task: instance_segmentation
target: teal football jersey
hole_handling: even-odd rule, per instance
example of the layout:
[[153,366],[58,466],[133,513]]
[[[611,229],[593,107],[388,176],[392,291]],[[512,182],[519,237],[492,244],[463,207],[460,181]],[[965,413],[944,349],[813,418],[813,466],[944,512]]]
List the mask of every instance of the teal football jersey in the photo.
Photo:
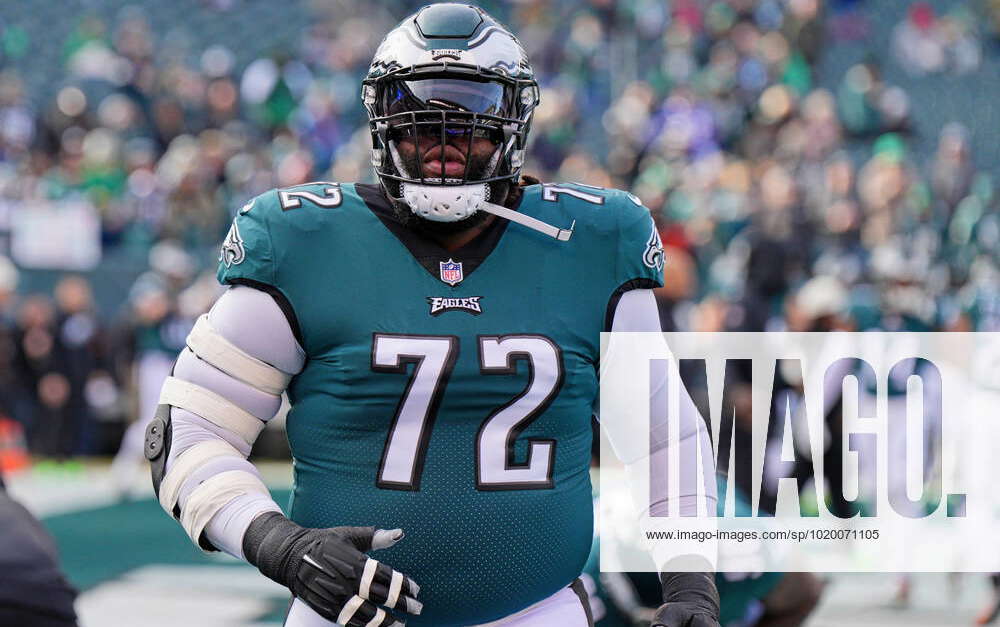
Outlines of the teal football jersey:
[[264,193],[239,211],[223,247],[218,277],[225,284],[247,284],[272,292],[282,304],[307,355],[304,369],[290,382],[287,433],[294,460],[294,487],[289,517],[305,526],[371,525],[405,530],[405,540],[373,556],[417,580],[424,613],[407,621],[412,626],[471,625],[507,616],[560,590],[580,574],[593,539],[590,474],[592,404],[596,396],[600,337],[623,291],[661,285],[663,252],[649,212],[631,194],[577,185],[538,185],[524,188],[518,211],[553,225],[576,228],[567,242],[498,218],[473,242],[451,253],[400,223],[377,185],[318,183]]

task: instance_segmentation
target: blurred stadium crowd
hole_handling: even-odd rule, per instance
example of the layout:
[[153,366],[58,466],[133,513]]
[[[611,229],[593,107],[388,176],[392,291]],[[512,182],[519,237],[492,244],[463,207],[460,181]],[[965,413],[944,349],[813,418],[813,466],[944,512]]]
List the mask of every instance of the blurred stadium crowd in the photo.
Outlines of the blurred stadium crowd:
[[[653,212],[667,246],[667,285],[659,296],[666,328],[682,330],[820,330],[824,329],[995,330],[1000,327],[1000,284],[997,280],[1000,223],[993,171],[976,164],[972,136],[986,127],[968,119],[922,128],[915,113],[937,106],[886,79],[885,67],[912,77],[965,76],[988,82],[984,67],[1000,59],[1000,1],[908,3],[886,34],[870,25],[874,2],[862,0],[524,0],[481,3],[520,36],[544,88],[527,172],[544,180],[566,180],[633,190]],[[114,452],[128,422],[143,410],[142,380],[168,369],[192,322],[215,299],[215,252],[237,207],[266,189],[316,180],[370,180],[367,126],[359,99],[359,81],[381,36],[419,3],[313,2],[269,7],[237,0],[188,0],[169,3],[84,3],[78,14],[16,2],[0,18],[0,246],[8,255],[0,261],[0,407],[11,419],[0,432],[0,446],[22,437],[36,454],[61,458]],[[884,55],[869,55],[834,74],[822,57],[840,44],[861,46],[878,31],[888,40]]]

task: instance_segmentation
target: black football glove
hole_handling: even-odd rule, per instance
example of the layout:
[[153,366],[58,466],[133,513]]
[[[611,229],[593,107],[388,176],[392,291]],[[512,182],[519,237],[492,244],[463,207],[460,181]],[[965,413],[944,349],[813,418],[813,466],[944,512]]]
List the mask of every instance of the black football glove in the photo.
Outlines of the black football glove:
[[719,627],[719,597],[713,575],[709,573],[691,573],[682,572],[660,574],[665,603],[658,608],[651,623],[651,627]]
[[363,627],[367,625],[382,627],[400,626],[405,624],[379,606],[414,614],[421,613],[422,605],[416,598],[420,588],[413,580],[366,555],[365,551],[389,547],[403,537],[402,530],[376,530],[372,527],[340,527],[321,529],[303,528],[277,512],[268,512],[254,519],[244,536],[242,548],[247,561],[256,566],[264,575],[288,588],[291,592],[323,617],[346,627]]

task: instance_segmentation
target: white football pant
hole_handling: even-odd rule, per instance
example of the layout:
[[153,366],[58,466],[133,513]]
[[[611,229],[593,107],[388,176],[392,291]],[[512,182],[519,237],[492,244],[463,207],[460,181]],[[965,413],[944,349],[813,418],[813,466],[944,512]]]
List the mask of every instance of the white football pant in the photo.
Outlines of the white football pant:
[[[564,627],[589,627],[593,625],[590,616],[589,598],[579,578],[570,586],[563,588],[554,594],[514,614],[486,624],[472,627],[550,627],[555,624]],[[340,627],[335,623],[328,621],[320,616],[299,599],[294,599],[283,627]],[[588,609],[583,608],[586,602]]]

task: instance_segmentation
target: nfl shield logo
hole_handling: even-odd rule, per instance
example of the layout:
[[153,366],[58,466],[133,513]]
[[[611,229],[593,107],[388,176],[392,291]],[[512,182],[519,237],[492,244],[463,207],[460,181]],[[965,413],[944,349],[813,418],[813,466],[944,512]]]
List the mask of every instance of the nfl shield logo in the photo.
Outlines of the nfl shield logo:
[[450,259],[446,262],[439,262],[441,280],[451,286],[454,286],[463,280],[463,276],[462,263]]

